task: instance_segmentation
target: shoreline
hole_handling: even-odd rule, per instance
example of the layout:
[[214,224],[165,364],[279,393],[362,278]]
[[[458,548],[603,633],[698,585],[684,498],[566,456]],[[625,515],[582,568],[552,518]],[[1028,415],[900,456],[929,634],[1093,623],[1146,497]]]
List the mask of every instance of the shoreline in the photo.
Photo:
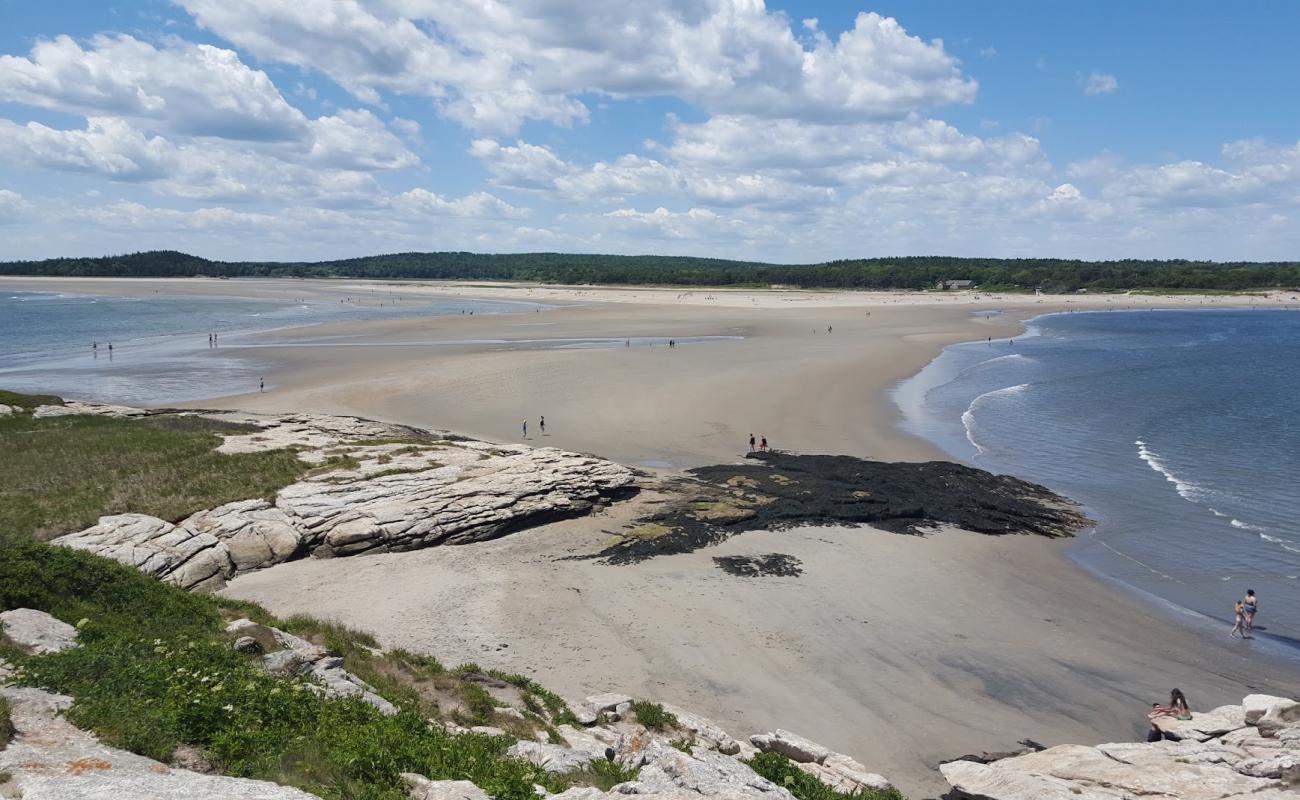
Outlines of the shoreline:
[[[262,602],[277,615],[307,610],[375,631],[382,643],[522,671],[574,697],[614,688],[700,710],[742,735],[779,724],[855,757],[917,797],[941,793],[938,758],[1009,748],[1024,736],[1048,743],[1134,738],[1145,723],[1144,709],[1179,684],[1199,707],[1238,701],[1243,687],[1298,694],[1300,672],[1225,646],[1128,599],[1070,560],[1062,543],[951,532],[916,538],[855,527],[744,533],[715,548],[624,567],[556,559],[593,550],[649,496],[598,516],[549,525],[483,544],[396,554],[294,562],[236,579],[226,594]],[[1083,306],[1103,310],[1109,301],[1099,295],[1047,304],[1040,298],[932,298],[886,293],[730,293],[723,302],[668,296],[586,288],[495,287],[530,301],[567,303],[533,313],[335,322],[261,335],[257,354],[277,364],[267,393],[238,394],[181,404],[192,407],[343,414],[456,431],[489,441],[519,442],[519,419],[547,415],[548,432],[524,443],[593,453],[637,467],[670,470],[734,460],[744,452],[746,433],[765,434],[776,448],[894,460],[952,460],[936,446],[903,430],[889,388],[919,371],[950,344],[1017,332],[1033,317]],[[738,335],[743,339],[678,347],[526,350],[490,345],[397,346],[403,340],[537,339],[541,338]],[[713,556],[793,553],[806,565],[801,578],[735,578],[716,568]],[[239,290],[349,292],[354,285],[292,281],[286,287],[244,281]],[[276,347],[284,338],[354,336],[372,346]],[[1197,308],[1198,299],[1178,298],[1151,305]],[[453,296],[484,297],[477,285],[455,287]],[[191,288],[194,279],[176,279],[172,288]],[[211,280],[214,291],[238,282]],[[421,286],[420,297],[446,288]]]

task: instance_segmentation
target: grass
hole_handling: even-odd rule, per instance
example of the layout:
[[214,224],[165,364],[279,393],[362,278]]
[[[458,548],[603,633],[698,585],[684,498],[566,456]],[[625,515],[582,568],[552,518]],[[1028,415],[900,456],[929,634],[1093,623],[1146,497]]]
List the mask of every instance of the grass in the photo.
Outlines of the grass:
[[[134,512],[177,521],[195,512],[238,500],[272,496],[281,488],[296,480],[310,470],[291,449],[239,454],[216,453],[220,432],[235,432],[243,426],[196,417],[159,416],[136,419],[121,419],[84,415],[34,419],[24,414],[0,418],[0,530],[46,539],[94,525],[101,515]],[[13,401],[13,394],[0,392],[0,402]],[[29,404],[46,398],[26,398]]]
[[851,793],[847,793],[836,790],[800,769],[786,757],[776,753],[761,753],[746,762],[755,772],[772,782],[789,790],[796,800],[907,800],[897,789],[880,790],[863,789]]
[[0,404],[15,406],[30,412],[39,405],[52,405],[61,406],[65,404],[62,398],[51,395],[26,395],[0,389]]
[[638,722],[649,730],[658,731],[663,731],[669,728],[675,728],[678,724],[678,720],[674,715],[664,709],[662,705],[644,700],[637,700],[632,703],[632,710]]
[[[534,783],[559,791],[565,785],[533,765],[504,756],[509,738],[452,734],[428,722],[410,696],[375,683],[377,689],[404,710],[389,718],[358,699],[327,699],[310,690],[304,678],[265,674],[255,658],[234,652],[223,629],[227,617],[257,608],[183,592],[109,560],[11,535],[0,538],[0,608],[32,607],[78,625],[81,647],[37,658],[12,651],[0,653],[19,669],[15,681],[75,696],[67,717],[112,744],[165,762],[181,743],[201,749],[225,774],[275,781],[339,800],[403,800],[406,796],[399,772],[416,772],[434,779],[467,779],[502,800],[532,800]],[[337,646],[349,660],[380,659],[365,648],[374,640],[344,627],[302,617],[279,623],[258,608],[246,615]],[[425,663],[431,673],[443,671]]]
[[598,759],[593,761],[583,770],[573,773],[566,777],[576,785],[594,787],[604,792],[608,792],[616,785],[634,780],[639,776],[640,767],[630,768],[624,767],[616,762]]

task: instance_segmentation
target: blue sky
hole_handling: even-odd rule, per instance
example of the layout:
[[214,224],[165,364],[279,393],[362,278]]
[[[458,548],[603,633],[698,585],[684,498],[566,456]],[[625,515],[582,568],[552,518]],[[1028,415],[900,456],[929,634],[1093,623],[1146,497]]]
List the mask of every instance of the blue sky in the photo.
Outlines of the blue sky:
[[203,0],[37,3],[0,0],[0,259],[174,248],[222,259],[315,259],[407,250],[558,251],[690,254],[786,261],[915,254],[1018,256],[1295,259],[1300,247],[1300,115],[1295,109],[1300,5],[1288,2],[1220,3],[1166,0],[1142,2],[759,2],[755,0],[648,0],[637,5],[543,0]]

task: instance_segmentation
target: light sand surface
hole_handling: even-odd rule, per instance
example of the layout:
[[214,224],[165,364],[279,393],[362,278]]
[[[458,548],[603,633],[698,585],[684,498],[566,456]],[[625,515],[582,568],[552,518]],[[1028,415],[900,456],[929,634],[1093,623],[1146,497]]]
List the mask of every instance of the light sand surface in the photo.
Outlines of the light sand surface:
[[[1060,543],[950,532],[924,538],[839,528],[745,534],[714,549],[623,567],[556,559],[570,552],[590,553],[646,502],[645,497],[600,517],[561,523],[489,544],[284,565],[236,580],[228,593],[260,601],[274,612],[328,615],[375,632],[384,643],[431,651],[442,659],[522,671],[569,695],[614,688],[666,700],[715,716],[739,734],[785,726],[856,757],[918,796],[940,793],[936,760],[966,752],[1009,748],[1026,736],[1047,744],[1136,738],[1145,710],[1177,684],[1202,708],[1238,700],[1251,690],[1300,694],[1298,673],[1216,633],[1185,629],[1164,614],[1091,579],[1061,557]],[[411,302],[430,294],[548,303],[540,312],[341,323],[262,335],[243,349],[268,365],[267,392],[204,400],[194,406],[352,414],[517,442],[523,418],[531,422],[529,442],[591,452],[628,463],[670,468],[733,460],[752,431],[784,449],[906,460],[942,457],[931,445],[900,432],[888,389],[919,370],[949,342],[1018,335],[1022,319],[1052,310],[1157,307],[1295,306],[1291,296],[1245,297],[994,296],[972,293],[794,292],[286,281],[2,279],[4,288],[131,294],[214,294],[365,303]],[[737,579],[712,565],[717,554],[787,552],[803,560],[806,574],[797,579]],[[557,339],[740,336],[691,345],[554,349]],[[548,436],[536,436],[540,415],[547,416]]]
[[[996,538],[952,530],[922,538],[864,529],[821,528],[746,533],[714,548],[622,567],[562,557],[595,551],[631,512],[625,508],[603,517],[557,524],[485,544],[283,565],[236,579],[224,594],[261,603],[277,613],[307,612],[378,632],[381,643],[431,653],[448,664],[467,662],[528,674],[569,697],[614,690],[678,704],[717,719],[737,736],[785,727],[852,756],[889,777],[914,798],[938,796],[945,789],[936,763],[968,752],[1016,748],[1027,737],[1044,744],[1136,740],[1145,732],[1144,711],[1178,685],[1199,709],[1235,702],[1251,690],[1300,694],[1295,673],[1276,673],[1227,636],[1189,632],[1095,583],[1062,561],[1060,543],[1029,537]],[[715,555],[789,553],[804,562],[799,578],[736,578],[714,566]]]

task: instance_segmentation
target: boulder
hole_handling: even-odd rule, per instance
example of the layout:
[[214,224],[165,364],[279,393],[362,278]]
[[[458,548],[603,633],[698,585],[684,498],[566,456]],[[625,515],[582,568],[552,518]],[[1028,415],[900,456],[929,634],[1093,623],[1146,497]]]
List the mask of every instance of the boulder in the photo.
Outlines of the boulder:
[[616,787],[615,793],[636,795],[699,796],[732,800],[794,800],[789,791],[761,777],[746,765],[735,759],[698,747],[691,754],[686,754],[665,745],[658,745],[651,757],[643,767],[635,780]]
[[0,403],[0,416],[8,416],[16,413],[20,410],[17,406],[13,406],[6,404]]
[[1270,707],[1277,704],[1291,704],[1297,701],[1288,698],[1262,694],[1252,694],[1245,697],[1242,704],[1244,709],[1245,720],[1247,724],[1254,725],[1263,717]]
[[1068,781],[1037,774],[997,769],[997,764],[990,765],[961,760],[942,764],[939,771],[954,789],[976,800],[1115,800],[1124,796],[1102,790],[1079,787]]
[[773,733],[754,735],[750,737],[751,743],[762,752],[774,752],[785,756],[794,762],[823,764],[831,753],[827,748],[787,731],[779,729]]
[[847,791],[854,791],[858,789],[867,789],[879,791],[886,791],[893,786],[884,776],[869,771],[861,764],[855,760],[845,755],[837,753],[831,753],[824,762],[824,767],[855,788]]
[[507,755],[525,760],[553,774],[564,774],[584,769],[596,758],[593,754],[564,747],[559,745],[522,740],[512,745],[507,751]]
[[1170,733],[1180,739],[1192,739],[1198,741],[1205,741],[1247,727],[1243,705],[1230,705],[1219,707],[1204,713],[1192,712],[1192,720],[1179,720],[1173,717],[1163,716],[1155,718],[1154,722],[1162,731]]
[[0,612],[0,633],[17,647],[27,653],[35,655],[43,655],[59,652],[76,646],[76,628],[42,611],[24,608]]
[[690,733],[696,744],[729,755],[738,755],[741,751],[741,743],[732,737],[716,723],[708,719],[675,706],[665,704],[664,708],[676,718],[681,729]]
[[233,646],[236,651],[244,653],[255,654],[260,653],[262,648],[258,641],[251,636],[241,636],[234,641]]
[[1257,721],[1256,726],[1259,732],[1263,737],[1274,738],[1284,729],[1293,727],[1300,723],[1300,703],[1293,701],[1287,701],[1280,703],[1273,703]]
[[414,773],[401,773],[400,777],[407,788],[409,800],[491,800],[489,795],[472,782],[463,780],[449,780],[435,781]]

